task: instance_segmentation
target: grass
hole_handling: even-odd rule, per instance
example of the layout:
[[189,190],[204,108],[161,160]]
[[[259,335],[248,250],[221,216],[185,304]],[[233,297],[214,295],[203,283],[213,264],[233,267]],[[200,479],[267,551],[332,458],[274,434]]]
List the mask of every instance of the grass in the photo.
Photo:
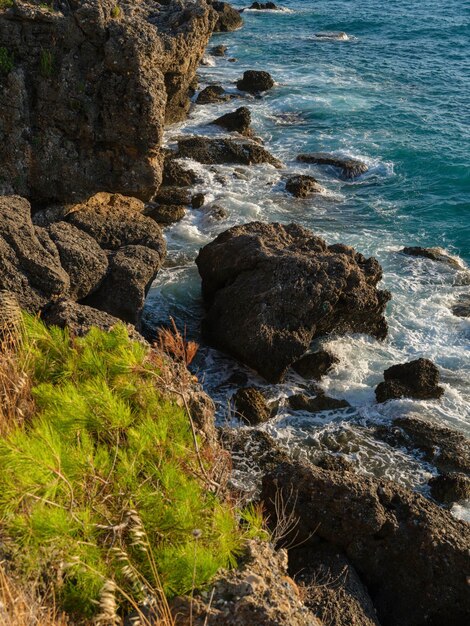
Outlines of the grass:
[[13,70],[14,66],[14,59],[13,54],[8,51],[5,47],[0,47],[0,73],[7,74]]
[[207,584],[219,568],[233,565],[245,538],[261,533],[262,518],[253,510],[240,515],[230,502],[224,502],[215,494],[211,452],[200,446],[187,411],[178,398],[164,392],[168,377],[176,388],[174,361],[166,357],[161,348],[155,349],[130,340],[123,324],[106,333],[95,328],[83,338],[72,337],[66,330],[46,327],[39,319],[2,304],[0,379],[3,409],[0,415],[0,537],[3,551],[22,583],[39,580],[44,589],[53,589],[59,611],[65,610],[74,619],[95,619],[107,623],[146,603],[160,619],[170,623],[168,600],[175,595],[186,594]]
[[40,73],[44,78],[48,78],[52,76],[54,69],[54,55],[52,51],[48,50],[42,50],[40,56]]
[[121,16],[122,12],[122,10],[120,6],[116,4],[111,10],[111,16],[113,19],[117,19]]

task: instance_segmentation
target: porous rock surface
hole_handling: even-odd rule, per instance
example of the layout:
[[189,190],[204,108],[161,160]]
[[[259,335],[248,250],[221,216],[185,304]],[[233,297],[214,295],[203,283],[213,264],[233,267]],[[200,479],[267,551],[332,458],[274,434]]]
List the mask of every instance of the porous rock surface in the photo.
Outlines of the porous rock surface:
[[228,32],[237,30],[243,26],[243,20],[239,12],[233,7],[229,3],[216,0],[208,0],[217,14],[217,20],[214,27],[214,32]]
[[201,136],[195,136],[182,139],[178,141],[178,149],[177,156],[184,158],[190,158],[204,164],[229,164],[252,165],[263,163],[267,163],[272,165],[277,168],[281,167],[281,162],[260,145],[254,142],[243,139],[213,138]]
[[421,358],[404,364],[395,365],[384,371],[384,381],[378,385],[375,392],[378,403],[393,399],[398,399],[404,397],[418,399],[436,399],[441,397],[445,390],[439,386],[440,373],[438,369],[433,362],[428,359]]
[[420,495],[387,481],[374,479],[345,471],[327,471],[315,466],[298,463],[282,463],[263,478],[262,500],[274,524],[276,519],[276,493],[295,494],[291,499],[292,512],[298,520],[295,530],[295,542],[305,541],[305,547],[321,539],[344,553],[367,586],[382,626],[438,625],[447,624],[462,626],[467,623],[470,612],[470,597],[467,578],[470,565],[470,526],[456,519],[448,512]]
[[305,198],[313,193],[320,193],[323,191],[323,187],[313,177],[306,175],[296,175],[289,178],[286,182],[286,190],[295,197],[300,198]]
[[0,74],[0,167],[1,171],[0,192],[25,196],[37,202],[58,201],[62,202],[83,201],[96,192],[107,190],[149,200],[161,182],[163,158],[160,147],[164,124],[184,119],[189,107],[188,89],[215,23],[216,14],[204,0],[188,3],[182,0],[160,3],[152,0],[86,0],[54,4],[53,10],[45,4],[16,0],[8,9],[0,11],[0,44],[14,60],[12,68]]
[[252,129],[250,128],[251,122],[251,111],[246,107],[241,107],[234,111],[223,115],[213,121],[212,124],[219,126],[231,132],[237,132],[248,137],[252,135]]
[[390,294],[376,288],[382,274],[380,266],[374,258],[367,259],[352,248],[339,244],[329,246],[309,230],[295,224],[286,225],[255,222],[228,229],[201,250],[196,260],[202,280],[202,289],[207,311],[203,324],[204,334],[211,343],[231,354],[257,371],[270,382],[279,382],[287,369],[307,351],[313,338],[329,333],[364,332],[380,338],[386,337],[387,327],[383,313]]
[[239,389],[234,395],[232,399],[238,416],[251,425],[255,425],[267,421],[271,416],[271,412],[267,403],[266,399],[261,391],[255,387],[246,387],[248,388]]
[[242,91],[246,91],[252,93],[264,92],[272,88],[275,84],[273,79],[269,73],[265,71],[251,70],[247,70],[241,79],[237,81],[237,88]]

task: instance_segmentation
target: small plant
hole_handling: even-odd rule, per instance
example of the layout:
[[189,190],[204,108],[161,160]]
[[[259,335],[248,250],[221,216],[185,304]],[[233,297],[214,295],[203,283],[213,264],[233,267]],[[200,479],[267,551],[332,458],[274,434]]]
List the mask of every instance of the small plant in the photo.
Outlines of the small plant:
[[0,0],[0,10],[2,9],[6,9],[12,7],[14,3],[13,0]]
[[14,59],[13,54],[8,51],[5,47],[0,47],[0,73],[7,74],[13,70],[14,66]]
[[48,50],[42,50],[40,57],[40,72],[43,77],[48,78],[52,76],[54,67],[54,56],[52,51]]
[[121,16],[122,12],[122,10],[120,6],[119,5],[115,5],[111,10],[111,16],[113,19],[117,19]]

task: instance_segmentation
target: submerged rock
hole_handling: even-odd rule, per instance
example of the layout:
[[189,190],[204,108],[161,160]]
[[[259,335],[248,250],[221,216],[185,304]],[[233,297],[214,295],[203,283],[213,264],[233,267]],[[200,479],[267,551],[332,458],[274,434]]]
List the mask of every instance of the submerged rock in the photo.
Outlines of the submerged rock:
[[298,198],[304,198],[313,193],[321,193],[324,189],[313,177],[306,175],[295,175],[287,180],[286,185],[286,190],[294,196]]
[[198,209],[202,207],[204,205],[205,201],[205,195],[202,193],[196,193],[198,194],[194,194],[191,198],[191,205],[193,209]]
[[335,410],[350,407],[351,405],[345,400],[341,400],[329,397],[320,392],[314,397],[310,397],[303,393],[293,395],[288,398],[288,402],[291,409],[295,411],[303,411],[312,413],[330,410]]
[[199,93],[195,103],[200,104],[210,104],[214,103],[225,102],[229,100],[233,97],[224,90],[224,88],[219,85],[209,85]]
[[306,379],[312,379],[319,380],[333,368],[335,364],[339,363],[339,359],[327,351],[321,350],[314,353],[309,353],[304,356],[293,364],[292,367],[296,373]]
[[259,2],[253,2],[253,3],[249,8],[249,9],[256,10],[277,10],[280,8],[273,2],[265,2],[267,3]]
[[281,162],[272,155],[264,148],[255,142],[239,139],[217,138],[212,138],[199,136],[182,139],[178,141],[178,152],[179,156],[193,159],[204,164],[231,164],[252,165],[264,163],[270,164],[278,168],[282,166]]
[[282,493],[286,499],[290,493],[290,512],[299,521],[284,541],[294,540],[306,549],[320,539],[341,551],[361,575],[377,611],[380,623],[392,626],[409,626],[413,624],[451,624],[461,626],[467,623],[470,612],[470,598],[466,573],[470,567],[470,526],[454,518],[450,513],[423,497],[389,481],[375,479],[344,471],[327,471],[318,467],[296,463],[283,463],[264,477],[262,496],[267,513],[271,516],[271,524],[275,525],[277,518],[275,503],[279,498],[276,494]]
[[336,41],[345,41],[349,40],[349,36],[345,32],[341,31],[333,32],[335,31],[327,31],[323,32],[319,32],[314,35],[316,39]]
[[239,390],[234,394],[233,399],[236,411],[240,417],[250,425],[255,425],[267,421],[272,415],[265,397],[261,391],[255,387],[248,387]]
[[166,156],[164,164],[162,185],[169,187],[186,187],[191,186],[197,183],[199,179],[198,175],[192,170],[185,167],[176,160],[174,153],[171,153]]
[[217,13],[217,21],[214,28],[214,32],[228,32],[237,30],[243,26],[243,20],[239,12],[228,3],[214,0],[209,0],[210,4]]
[[269,73],[264,71],[248,70],[244,72],[243,78],[237,81],[237,87],[239,90],[254,93],[263,92],[270,89],[275,85],[274,81]]
[[452,313],[456,316],[460,317],[469,318],[470,316],[470,295],[461,295],[458,299],[457,303],[452,306]]
[[465,500],[470,499],[470,477],[461,473],[448,473],[431,478],[428,482],[431,488],[431,494],[434,499],[446,505]]
[[224,45],[220,44],[221,45],[214,46],[211,50],[211,54],[214,56],[221,57],[225,57],[226,52],[228,49],[228,47]]
[[340,170],[344,178],[349,179],[357,178],[368,171],[369,167],[363,162],[356,159],[338,157],[325,153],[311,153],[307,154],[302,154],[297,156],[297,160],[300,162],[330,166]]
[[223,115],[212,122],[212,124],[217,125],[231,132],[236,132],[249,137],[254,133],[250,127],[251,123],[251,111],[246,107],[239,107],[236,111]]
[[387,325],[383,315],[390,293],[376,289],[382,275],[380,266],[374,258],[367,259],[352,248],[339,244],[329,246],[309,230],[295,224],[285,225],[254,222],[228,229],[201,250],[196,260],[202,280],[202,289],[207,311],[202,330],[209,342],[228,352],[257,371],[269,381],[276,382],[282,379],[288,367],[300,359],[308,349],[313,338],[330,333],[365,332],[382,339],[387,335]]
[[441,249],[439,248],[426,248],[415,246],[417,247],[405,247],[402,251],[402,253],[410,256],[421,257],[444,263],[448,265],[457,269],[462,269],[462,265],[454,258]]
[[428,359],[421,358],[407,363],[393,366],[384,371],[384,381],[378,385],[375,392],[378,403],[393,399],[398,399],[403,397],[417,399],[438,399],[443,395],[444,389],[438,385],[440,377],[438,368]]

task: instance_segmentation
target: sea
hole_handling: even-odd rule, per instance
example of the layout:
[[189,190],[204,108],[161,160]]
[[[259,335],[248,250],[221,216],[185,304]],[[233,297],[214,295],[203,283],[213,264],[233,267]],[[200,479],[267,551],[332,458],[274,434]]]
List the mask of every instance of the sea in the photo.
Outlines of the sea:
[[[280,171],[268,165],[246,167],[187,164],[201,176],[194,192],[204,192],[207,204],[216,203],[229,211],[227,220],[214,221],[202,210],[189,210],[183,220],[165,230],[169,250],[167,262],[149,291],[144,318],[154,328],[173,317],[179,328],[201,345],[192,369],[217,404],[218,423],[240,426],[231,398],[240,383],[259,386],[279,406],[277,416],[262,427],[297,458],[314,458],[325,448],[348,459],[366,474],[392,479],[426,494],[428,480],[437,470],[419,454],[385,444],[373,435],[375,426],[389,425],[396,416],[418,415],[470,435],[470,320],[453,315],[451,306],[470,291],[470,2],[463,0],[396,0],[390,4],[377,0],[279,0],[280,11],[244,10],[244,27],[236,32],[214,34],[199,72],[201,88],[215,82],[236,95],[236,82],[247,69],[268,70],[277,84],[260,98],[251,97],[220,104],[193,106],[186,122],[168,128],[165,139],[170,148],[180,136],[195,135],[218,136],[221,130],[208,123],[241,105],[250,107],[255,133],[263,139],[266,148],[286,164]],[[382,286],[393,293],[386,312],[390,335],[383,343],[365,335],[330,336],[316,341],[314,346],[331,350],[341,361],[319,384],[329,396],[347,399],[352,408],[313,414],[289,411],[285,397],[305,390],[307,383],[292,372],[280,385],[270,385],[242,364],[203,343],[199,325],[204,314],[198,271],[194,262],[200,248],[231,226],[256,220],[303,224],[329,243],[344,242],[365,255],[377,257],[383,268]],[[440,401],[397,400],[377,405],[373,389],[383,378],[384,368],[421,357],[430,358],[438,365],[445,394]],[[319,151],[361,159],[369,165],[369,171],[354,181],[343,181],[332,168],[297,163],[297,154]],[[286,177],[293,173],[309,173],[319,180],[326,191],[306,199],[295,199],[284,191]],[[404,246],[440,247],[457,260],[458,267],[400,253]],[[470,501],[454,505],[453,514],[470,522]],[[211,56],[210,48],[220,43],[228,47],[226,58]],[[246,483],[253,479],[249,470],[238,478]],[[231,3],[238,8],[251,4]]]

